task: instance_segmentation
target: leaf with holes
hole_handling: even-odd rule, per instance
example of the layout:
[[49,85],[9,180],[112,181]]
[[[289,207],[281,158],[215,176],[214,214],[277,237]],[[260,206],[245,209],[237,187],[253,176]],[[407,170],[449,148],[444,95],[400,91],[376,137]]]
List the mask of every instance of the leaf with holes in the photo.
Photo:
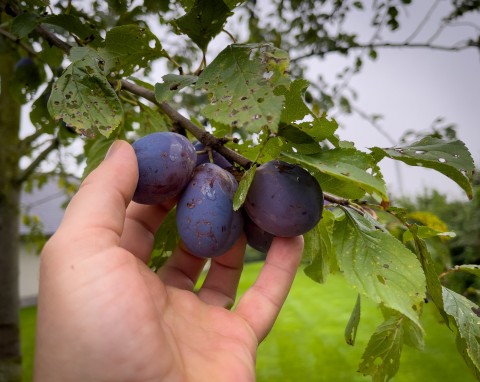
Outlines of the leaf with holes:
[[122,77],[130,75],[139,69],[148,67],[152,60],[162,57],[166,57],[166,53],[163,49],[161,43],[151,31],[145,27],[141,27],[137,25],[122,25],[111,29],[107,32],[105,42],[105,47],[99,49],[99,53],[105,61],[105,73],[113,72]]
[[229,46],[219,54],[211,64],[207,66],[200,76],[197,82],[197,88],[205,90],[209,96],[209,104],[201,111],[206,117],[220,123],[241,129],[248,132],[257,132],[266,127],[276,132],[284,102],[284,96],[274,94],[275,87],[289,83],[288,71],[289,59],[285,52],[267,44],[235,45]]
[[377,167],[371,156],[365,153],[350,148],[344,149],[339,148],[331,150],[325,150],[320,153],[312,155],[301,155],[295,152],[282,151],[282,156],[292,162],[297,163],[317,173],[322,174],[317,177],[324,191],[333,193],[339,196],[350,198],[362,198],[366,192],[379,195],[384,200],[388,200],[385,184]]
[[437,171],[445,175],[457,183],[466,193],[470,199],[473,197],[472,184],[474,168],[474,163],[471,154],[463,142],[459,140],[448,141],[428,136],[405,147],[384,148],[386,149],[375,147],[371,148],[372,153],[380,160],[385,157],[401,161],[409,165],[429,168]]
[[458,294],[447,288],[443,287],[443,297],[445,312],[453,318],[457,329],[457,347],[468,365],[476,376],[480,378],[480,307],[463,296]]
[[57,120],[62,119],[68,125],[75,127],[76,131],[87,136],[94,136],[97,130],[107,138],[121,122],[123,113],[121,104],[114,90],[99,68],[97,59],[87,55],[81,59],[72,63],[55,83],[52,88],[52,92],[48,101],[48,109],[51,116]]
[[391,379],[397,372],[399,368],[401,353],[405,342],[408,343],[407,339],[417,335],[419,332],[411,333],[412,330],[417,330],[416,326],[410,324],[408,318],[402,315],[395,315],[386,319],[381,325],[377,327],[374,333],[371,337],[362,356],[362,360],[359,366],[359,372],[365,375],[370,375],[373,381],[383,382]]
[[223,30],[224,25],[228,17],[232,14],[229,7],[221,0],[195,0],[193,5],[186,14],[173,22],[174,25],[183,33],[189,36],[193,42],[199,46],[202,51],[205,51],[210,41]]
[[425,276],[419,262],[414,254],[389,233],[378,229],[368,220],[359,214],[344,207],[344,218],[336,221],[333,234],[334,245],[338,264],[346,279],[358,289],[359,293],[365,294],[371,299],[401,313],[409,318],[420,327],[419,316],[419,311],[425,297]]
[[155,83],[155,97],[158,102],[162,102],[170,100],[175,94],[184,88],[191,85],[196,83],[198,77],[191,75],[184,75],[168,74],[162,77],[163,81],[162,83]]
[[460,271],[472,274],[478,277],[480,277],[480,265],[472,264],[465,264],[461,265],[458,265],[453,268],[456,271]]

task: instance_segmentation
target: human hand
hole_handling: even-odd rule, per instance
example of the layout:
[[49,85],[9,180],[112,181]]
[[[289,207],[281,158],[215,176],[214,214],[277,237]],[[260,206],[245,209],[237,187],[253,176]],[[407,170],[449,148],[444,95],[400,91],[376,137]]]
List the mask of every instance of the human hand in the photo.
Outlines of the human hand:
[[181,244],[156,275],[146,266],[152,250],[154,235],[174,201],[154,206],[139,205],[131,201],[138,177],[136,157],[130,145],[117,140],[100,166],[87,177],[67,208],[62,224],[46,245],[41,256],[40,284],[37,327],[35,370],[35,381],[250,381],[255,379],[255,363],[257,346],[270,330],[287,296],[301,258],[303,238],[275,238],[256,282],[244,295],[233,310],[229,310],[233,305],[242,268],[246,241],[243,235],[225,255],[213,259],[204,283],[197,292],[192,292],[206,261],[190,254]]

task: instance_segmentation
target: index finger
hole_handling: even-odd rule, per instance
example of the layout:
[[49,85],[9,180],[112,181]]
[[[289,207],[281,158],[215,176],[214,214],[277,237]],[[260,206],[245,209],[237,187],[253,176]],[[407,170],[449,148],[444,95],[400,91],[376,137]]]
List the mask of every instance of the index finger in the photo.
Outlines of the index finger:
[[287,238],[275,237],[268,252],[264,265],[256,281],[240,300],[235,310],[237,314],[247,322],[254,332],[259,342],[262,341],[271,329],[289,292],[302,257],[303,247],[303,236]]

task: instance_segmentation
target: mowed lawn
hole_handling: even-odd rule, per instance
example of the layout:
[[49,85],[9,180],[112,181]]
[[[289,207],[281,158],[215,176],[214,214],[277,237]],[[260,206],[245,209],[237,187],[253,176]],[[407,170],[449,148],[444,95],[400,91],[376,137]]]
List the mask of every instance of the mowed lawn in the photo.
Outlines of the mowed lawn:
[[[261,345],[258,352],[257,373],[257,381],[293,382],[304,381],[369,381],[370,377],[365,377],[356,372],[363,350],[375,328],[382,321],[380,312],[375,305],[364,298],[362,302],[362,314],[356,343],[354,347],[347,345],[344,340],[344,329],[356,299],[356,292],[344,282],[342,276],[330,276],[324,285],[315,283],[299,271],[290,295],[271,333]],[[426,349],[421,352],[408,347],[404,348],[400,369],[393,381],[404,382],[431,381],[442,382],[459,381],[466,382],[475,381],[456,349],[453,332],[440,323],[432,304],[427,304],[422,321],[426,332]],[[24,381],[31,381],[35,319],[36,309],[30,308],[22,310],[22,346],[24,357]],[[252,285],[261,268],[261,263],[246,264],[240,284],[239,294]]]

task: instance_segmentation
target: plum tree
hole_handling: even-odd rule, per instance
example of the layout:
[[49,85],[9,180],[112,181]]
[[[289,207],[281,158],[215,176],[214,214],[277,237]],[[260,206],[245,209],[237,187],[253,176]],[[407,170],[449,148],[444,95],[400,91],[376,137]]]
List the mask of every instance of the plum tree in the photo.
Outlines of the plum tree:
[[[443,44],[436,40],[438,26],[428,25],[433,34],[422,40],[418,32],[431,17],[426,17],[404,41],[389,41],[381,35],[397,29],[408,5],[414,1],[378,2],[368,8],[365,1],[278,1],[265,8],[264,1],[201,0],[155,1],[92,0],[80,2],[0,0],[0,86],[0,126],[0,166],[0,242],[5,243],[0,260],[2,291],[0,295],[0,374],[19,375],[20,350],[18,332],[18,234],[20,187],[55,174],[68,189],[71,162],[85,164],[84,177],[101,162],[112,141],[167,130],[179,132],[216,150],[232,164],[230,170],[239,182],[232,204],[231,192],[220,192],[221,186],[203,182],[203,192],[189,184],[196,162],[190,143],[180,137],[186,158],[171,160],[171,146],[162,151],[148,144],[144,153],[139,150],[140,180],[135,200],[156,203],[174,195],[195,196],[196,207],[179,205],[179,214],[199,223],[204,215],[220,227],[220,233],[213,231],[216,244],[202,237],[201,245],[214,247],[202,252],[193,228],[179,225],[180,233],[196,254],[220,255],[234,242],[242,224],[239,214],[245,204],[250,216],[269,220],[276,230],[268,235],[296,235],[323,219],[305,235],[305,273],[316,282],[325,282],[327,275],[338,271],[364,297],[380,304],[384,318],[367,345],[358,370],[376,380],[388,380],[397,372],[403,343],[422,348],[423,342],[420,318],[426,293],[445,321],[456,327],[458,349],[476,375],[480,375],[479,345],[478,307],[447,288],[427,241],[444,234],[408,220],[406,212],[393,205],[379,163],[385,159],[436,170],[458,184],[471,199],[474,164],[466,145],[451,134],[444,134],[434,128],[433,134],[393,143],[388,147],[370,147],[368,152],[355,147],[355,142],[347,142],[333,116],[343,112],[363,115],[377,128],[377,114],[362,113],[349,83],[369,57],[374,60],[382,48],[427,48],[441,50],[479,49],[478,28],[469,28],[461,43]],[[161,265],[175,250],[178,238],[173,210],[155,236],[155,249],[150,264]],[[302,181],[279,170],[267,176],[259,165],[273,160],[281,160],[302,166],[315,176],[330,204],[322,210],[318,185]],[[457,23],[480,8],[453,0],[439,18],[442,28]],[[347,59],[336,76],[323,76],[307,67],[338,53]],[[364,41],[365,35],[343,22],[362,12],[369,21],[376,41]],[[357,304],[345,330],[347,343],[354,344],[361,313]],[[32,109],[29,116],[35,130],[20,132],[20,103]],[[256,246],[249,221],[244,229],[252,246]],[[476,272],[474,265],[467,265],[455,272]],[[216,192],[216,204],[208,198],[208,190]],[[231,176],[223,172],[219,179],[231,181]],[[208,215],[219,209],[225,217]],[[233,40],[217,38],[223,32]],[[213,151],[213,162],[222,167]],[[80,141],[85,150],[75,150]],[[271,21],[263,22],[267,11]]]
[[196,168],[191,180],[183,192],[177,205],[176,220],[179,233],[184,245],[195,255],[201,257],[216,257],[225,253],[234,243],[241,234],[243,227],[243,218],[240,211],[234,211],[232,199],[238,186],[237,182],[231,174],[217,165],[210,163],[204,163]]
[[190,141],[185,137],[179,134],[171,132],[159,132],[144,136],[133,143],[133,147],[135,151],[137,158],[139,170],[139,177],[137,186],[133,198],[135,202],[143,204],[156,204],[174,197],[178,195],[187,184],[191,177],[196,163],[196,152]]
[[297,165],[290,164],[283,161],[274,160],[261,165],[257,170],[246,198],[245,209],[249,216],[256,225],[265,231],[275,236],[290,237],[304,234],[315,226],[321,220],[323,208],[323,195],[321,187],[316,180],[309,172]]

